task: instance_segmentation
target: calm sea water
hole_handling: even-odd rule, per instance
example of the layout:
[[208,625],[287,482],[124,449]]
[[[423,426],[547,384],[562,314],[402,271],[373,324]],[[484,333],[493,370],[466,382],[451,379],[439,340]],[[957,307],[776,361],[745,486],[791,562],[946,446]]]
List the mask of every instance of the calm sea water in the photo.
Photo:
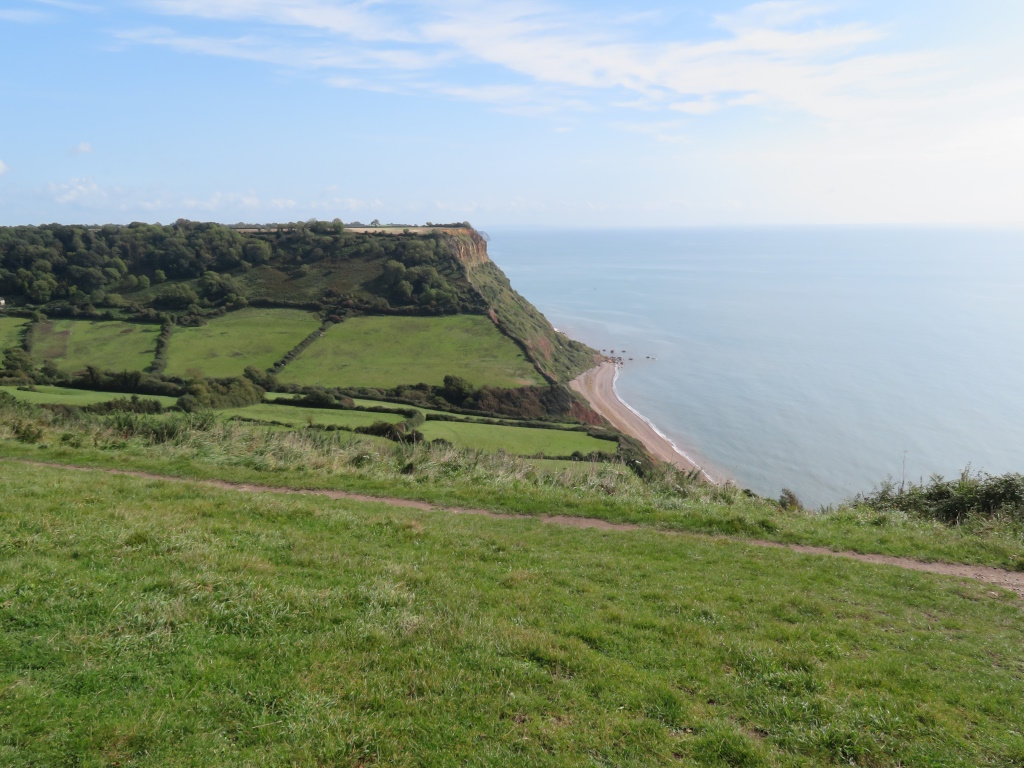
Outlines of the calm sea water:
[[950,476],[969,464],[993,473],[1024,470],[1024,232],[1001,232],[874,229],[838,230],[514,231],[491,229],[489,252],[517,288],[559,328],[594,347],[631,356],[618,381],[618,394],[717,476],[774,497],[786,486],[812,506],[841,501],[891,475],[916,480],[934,473]]

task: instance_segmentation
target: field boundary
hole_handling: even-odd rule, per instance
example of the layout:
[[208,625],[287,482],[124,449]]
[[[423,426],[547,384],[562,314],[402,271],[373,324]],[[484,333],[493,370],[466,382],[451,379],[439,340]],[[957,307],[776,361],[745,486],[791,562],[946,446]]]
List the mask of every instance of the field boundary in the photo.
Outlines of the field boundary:
[[978,581],[1014,592],[1019,598],[1024,598],[1024,572],[1014,572],[988,566],[919,561],[911,558],[833,550],[823,547],[780,543],[768,541],[688,532],[667,531],[652,527],[628,523],[613,523],[602,519],[552,514],[538,516],[495,512],[483,509],[454,507],[395,497],[375,496],[340,490],[322,489],[302,489],[163,475],[133,470],[126,470],[1,457],[0,464],[15,464],[128,477],[167,482],[186,483],[245,493],[260,493],[319,496],[336,500],[377,503],[423,511],[440,511],[455,514],[482,516],[496,519],[537,520],[543,523],[572,528],[624,532],[639,532],[646,531],[667,535],[721,540],[754,546],[785,550],[802,554],[843,558],[876,565],[887,565],[909,570]]

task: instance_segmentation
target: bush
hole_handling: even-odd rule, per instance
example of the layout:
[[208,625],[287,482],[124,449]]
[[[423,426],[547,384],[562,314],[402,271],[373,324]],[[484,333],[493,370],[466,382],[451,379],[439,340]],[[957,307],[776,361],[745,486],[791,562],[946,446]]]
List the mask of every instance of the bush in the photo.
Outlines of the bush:
[[[211,379],[195,382],[189,386],[187,394],[203,408],[227,408],[244,407],[262,402],[265,391],[246,377]],[[184,396],[178,402],[179,407],[194,413],[194,403],[190,400],[183,404]]]
[[982,472],[973,473],[968,466],[956,479],[946,480],[940,475],[932,475],[928,483],[897,485],[890,477],[870,493],[857,496],[856,501],[876,510],[895,510],[941,521],[951,525],[959,525],[974,516],[993,517],[1007,516],[1018,521],[1024,521],[1024,475],[1013,473],[997,476]]
[[405,422],[398,424],[392,424],[387,422],[379,421],[369,426],[355,428],[353,432],[381,437],[400,443],[418,443],[423,442],[424,438],[423,434],[416,430],[407,429]]

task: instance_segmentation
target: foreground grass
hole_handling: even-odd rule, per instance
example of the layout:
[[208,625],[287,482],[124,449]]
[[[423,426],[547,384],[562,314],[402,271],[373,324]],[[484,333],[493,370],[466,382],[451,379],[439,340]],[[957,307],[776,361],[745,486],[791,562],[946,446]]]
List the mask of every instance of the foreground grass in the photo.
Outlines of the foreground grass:
[[116,321],[66,320],[39,322],[32,330],[32,353],[38,362],[49,360],[68,373],[83,370],[89,365],[105,370],[123,371],[127,370],[142,371],[154,361],[160,327],[153,324],[128,323]]
[[[977,517],[955,528],[903,513],[848,506],[825,514],[781,510],[774,502],[745,496],[735,488],[702,485],[672,471],[644,480],[617,464],[572,463],[556,471],[519,458],[437,445],[402,446],[381,439],[367,440],[347,432],[289,431],[175,415],[131,420],[52,412],[24,404],[0,402],[0,456],[105,468],[132,469],[185,478],[214,479],[305,489],[339,489],[381,496],[415,499],[448,506],[477,507],[528,515],[563,514],[640,524],[666,530],[688,531],[821,546],[834,549],[1024,569],[1024,528],[1012,521]],[[159,429],[145,429],[152,420]]]
[[484,385],[510,387],[543,383],[533,367],[511,340],[501,334],[488,318],[472,314],[441,317],[354,317],[330,328],[324,337],[305,350],[279,374],[279,380],[285,383],[336,386],[388,388],[404,384],[426,383],[440,386],[445,375],[459,375],[479,387]]
[[1024,758],[1021,730],[1024,618],[1014,601],[977,585],[892,569],[692,538],[560,529],[538,523],[424,513],[304,497],[250,496],[167,483],[0,465],[0,517],[0,763],[7,765],[715,765],[1019,765]]
[[263,370],[269,368],[320,326],[320,321],[314,313],[299,310],[250,308],[233,312],[212,320],[203,326],[176,328],[171,336],[165,373],[169,375],[195,378],[240,376],[248,365]]

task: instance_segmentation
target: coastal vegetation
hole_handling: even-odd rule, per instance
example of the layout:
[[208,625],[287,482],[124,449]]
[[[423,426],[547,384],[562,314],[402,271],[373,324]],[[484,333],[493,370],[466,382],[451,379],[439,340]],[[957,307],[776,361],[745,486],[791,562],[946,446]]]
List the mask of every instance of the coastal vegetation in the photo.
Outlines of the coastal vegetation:
[[[809,512],[790,491],[776,501],[655,461],[637,441],[614,430],[566,383],[595,362],[595,352],[555,331],[487,258],[484,238],[467,226],[349,231],[338,221],[235,228],[179,222],[172,226],[0,228],[0,284],[14,313],[0,318],[0,490],[4,499],[0,540],[0,763],[6,765],[392,765],[478,763],[510,765],[1014,765],[1024,761],[1020,648],[1024,565],[1024,480],[975,473],[908,486],[887,482],[841,506]],[[850,560],[849,553],[894,558],[879,565]]]
[[[527,458],[453,445],[450,441],[407,443],[376,439],[330,424],[336,411],[279,405],[206,413],[169,412],[158,415],[93,414],[76,407],[33,405],[18,398],[28,393],[16,391],[14,395],[0,393],[0,456],[105,468],[130,469],[192,479],[213,479],[305,489],[343,489],[378,496],[528,515],[556,514],[650,527],[657,530],[733,536],[869,553],[1024,570],[1024,525],[1008,517],[967,516],[956,526],[923,515],[854,503],[818,512],[784,508],[776,501],[752,496],[732,486],[713,486],[665,465],[642,477],[620,459],[595,463],[581,450],[577,456],[544,452],[546,458],[577,459],[553,471],[540,469]],[[406,415],[365,412],[373,420],[395,424]],[[538,439],[583,433],[535,429]],[[250,415],[269,407],[279,408],[266,418]],[[441,422],[445,426],[478,427],[466,422]],[[302,415],[308,410],[312,425]]]

